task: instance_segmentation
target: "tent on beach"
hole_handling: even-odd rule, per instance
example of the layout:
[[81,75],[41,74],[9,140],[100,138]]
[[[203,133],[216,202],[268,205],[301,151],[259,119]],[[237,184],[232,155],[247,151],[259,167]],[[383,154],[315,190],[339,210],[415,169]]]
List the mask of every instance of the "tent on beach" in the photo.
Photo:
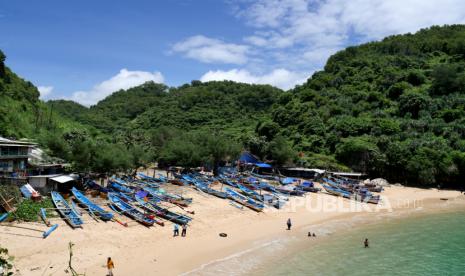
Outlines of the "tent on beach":
[[260,162],[258,158],[249,152],[245,151],[243,151],[239,159],[238,160],[239,162],[249,164],[255,164]]

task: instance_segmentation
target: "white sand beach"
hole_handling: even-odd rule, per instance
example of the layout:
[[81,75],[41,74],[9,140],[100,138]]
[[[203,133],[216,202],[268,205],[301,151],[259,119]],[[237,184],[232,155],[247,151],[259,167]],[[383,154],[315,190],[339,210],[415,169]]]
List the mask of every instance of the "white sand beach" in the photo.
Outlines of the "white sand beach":
[[[117,216],[130,225],[126,227],[114,222],[98,222],[84,214],[85,223],[82,229],[73,230],[59,218],[53,219],[53,223],[59,223],[59,228],[46,239],[42,239],[41,232],[47,228],[42,223],[14,223],[10,225],[0,225],[0,247],[6,247],[15,258],[16,275],[65,275],[69,260],[68,243],[74,243],[72,265],[77,272],[89,275],[106,275],[106,259],[111,256],[115,263],[114,275],[177,275],[195,270],[205,264],[245,250],[260,243],[265,243],[280,237],[305,235],[309,228],[319,235],[318,227],[339,220],[350,220],[360,215],[375,219],[382,214],[390,213],[408,215],[413,211],[440,211],[465,206],[465,197],[456,191],[439,191],[435,189],[422,189],[392,186],[386,188],[382,195],[384,204],[378,205],[356,204],[352,201],[335,197],[324,193],[309,193],[304,197],[292,197],[284,209],[279,210],[268,208],[265,212],[257,213],[246,208],[240,209],[231,205],[228,200],[224,200],[195,191],[191,188],[168,185],[169,189],[174,189],[194,199],[193,204],[185,209],[195,211],[194,219],[188,227],[187,237],[172,237],[173,224],[166,222],[164,227],[158,226],[147,228],[125,217]],[[293,224],[291,231],[287,231],[285,223],[290,217]],[[33,228],[40,231],[34,231],[17,227]],[[227,233],[227,237],[220,237],[218,233]],[[183,211],[176,207],[172,211]]]

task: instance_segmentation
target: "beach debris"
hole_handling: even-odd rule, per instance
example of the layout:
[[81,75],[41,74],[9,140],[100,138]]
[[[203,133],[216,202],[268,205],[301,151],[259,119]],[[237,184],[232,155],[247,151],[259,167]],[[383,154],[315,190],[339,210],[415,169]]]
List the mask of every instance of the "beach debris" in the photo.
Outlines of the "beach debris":
[[43,237],[44,239],[46,238],[54,231],[58,228],[58,224],[55,224],[46,231],[43,233]]
[[222,237],[227,237],[227,234],[225,233],[220,233],[219,236]]
[[72,266],[72,255],[73,257],[72,247],[75,245],[71,242],[69,242],[69,258],[68,267],[69,268],[65,269],[66,274],[67,273],[72,272],[70,273],[74,276],[79,276],[84,275],[86,274],[80,274],[74,270],[74,268]]

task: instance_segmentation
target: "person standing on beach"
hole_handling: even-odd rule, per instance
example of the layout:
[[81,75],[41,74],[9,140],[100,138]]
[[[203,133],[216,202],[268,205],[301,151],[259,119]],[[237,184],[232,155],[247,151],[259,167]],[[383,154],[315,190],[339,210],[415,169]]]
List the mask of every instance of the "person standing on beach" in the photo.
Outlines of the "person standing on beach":
[[174,224],[174,233],[173,237],[179,236],[179,226],[176,224]]
[[364,242],[364,244],[365,248],[369,248],[369,242],[367,238],[366,238]]
[[181,236],[184,237],[186,236],[187,228],[187,224],[183,224],[182,227],[182,231]]
[[287,230],[291,230],[292,222],[291,224],[291,220],[292,219],[288,218],[287,223]]
[[112,271],[114,268],[114,263],[111,258],[112,257],[108,257],[107,262],[108,276],[113,276],[113,272]]

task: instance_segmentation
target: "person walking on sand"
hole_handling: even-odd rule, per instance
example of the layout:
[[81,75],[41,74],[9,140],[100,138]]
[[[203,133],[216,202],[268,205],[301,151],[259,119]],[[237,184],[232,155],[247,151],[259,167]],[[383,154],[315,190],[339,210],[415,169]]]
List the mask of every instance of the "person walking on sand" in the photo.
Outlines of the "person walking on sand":
[[288,218],[287,223],[287,230],[291,230],[292,222],[291,224],[291,220],[292,219]]
[[108,276],[113,276],[113,272],[112,272],[115,266],[114,267],[114,263],[111,258],[112,257],[108,257],[107,262]]
[[186,236],[187,228],[187,224],[183,224],[182,227],[182,231],[181,236],[184,237]]
[[366,238],[364,242],[364,246],[365,248],[369,248],[369,242],[367,238]]
[[176,224],[174,224],[174,233],[173,237],[179,236],[179,226]]

